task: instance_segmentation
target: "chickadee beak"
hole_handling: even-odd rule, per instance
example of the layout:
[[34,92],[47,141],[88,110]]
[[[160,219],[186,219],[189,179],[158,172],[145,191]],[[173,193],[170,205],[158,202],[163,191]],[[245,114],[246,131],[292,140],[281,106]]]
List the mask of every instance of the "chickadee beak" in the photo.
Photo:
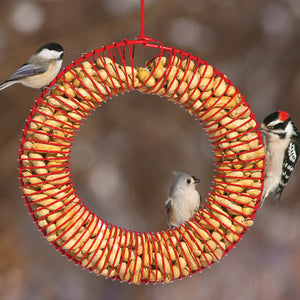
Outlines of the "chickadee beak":
[[198,183],[201,182],[201,180],[196,178],[197,177],[192,176],[195,182],[196,185]]

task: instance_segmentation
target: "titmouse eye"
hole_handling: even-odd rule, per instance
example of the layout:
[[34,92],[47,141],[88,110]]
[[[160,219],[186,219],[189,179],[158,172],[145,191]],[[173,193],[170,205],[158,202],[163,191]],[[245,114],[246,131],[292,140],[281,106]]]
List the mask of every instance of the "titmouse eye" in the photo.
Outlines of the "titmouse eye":
[[190,181],[192,180],[188,179],[185,181],[189,184],[192,182]]

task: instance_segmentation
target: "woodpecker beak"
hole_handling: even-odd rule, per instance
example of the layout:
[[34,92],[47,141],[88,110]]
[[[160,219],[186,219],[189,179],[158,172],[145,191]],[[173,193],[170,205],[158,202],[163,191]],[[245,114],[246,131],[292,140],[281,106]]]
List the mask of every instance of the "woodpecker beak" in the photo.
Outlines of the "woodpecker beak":
[[262,131],[268,131],[268,128],[267,127],[263,122],[260,126]]
[[192,176],[195,182],[196,185],[198,183],[201,182],[201,180],[196,178],[197,177]]

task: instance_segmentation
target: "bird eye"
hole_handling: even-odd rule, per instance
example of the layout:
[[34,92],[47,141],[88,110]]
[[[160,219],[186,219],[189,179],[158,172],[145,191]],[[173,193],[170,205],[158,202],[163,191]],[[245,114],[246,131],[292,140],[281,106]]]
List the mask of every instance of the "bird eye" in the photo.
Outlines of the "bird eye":
[[188,179],[185,181],[189,184],[192,182],[190,181],[192,180]]

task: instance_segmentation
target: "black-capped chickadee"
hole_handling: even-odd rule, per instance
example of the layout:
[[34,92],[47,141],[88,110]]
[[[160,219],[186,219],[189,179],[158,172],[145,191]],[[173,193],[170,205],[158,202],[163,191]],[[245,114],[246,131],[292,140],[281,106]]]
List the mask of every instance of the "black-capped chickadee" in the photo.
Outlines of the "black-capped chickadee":
[[181,172],[173,172],[175,176],[174,182],[172,183],[168,199],[166,202],[166,207],[169,227],[179,226],[190,219],[199,208],[200,206],[201,199],[198,192],[195,188],[196,184],[200,182],[200,180],[188,174]]
[[16,83],[21,83],[26,86],[39,89],[46,87],[58,74],[62,65],[62,61],[64,53],[66,52],[60,44],[51,42],[44,45],[39,48],[28,60],[28,61],[19,68],[6,80],[0,84],[0,90],[5,88]]

